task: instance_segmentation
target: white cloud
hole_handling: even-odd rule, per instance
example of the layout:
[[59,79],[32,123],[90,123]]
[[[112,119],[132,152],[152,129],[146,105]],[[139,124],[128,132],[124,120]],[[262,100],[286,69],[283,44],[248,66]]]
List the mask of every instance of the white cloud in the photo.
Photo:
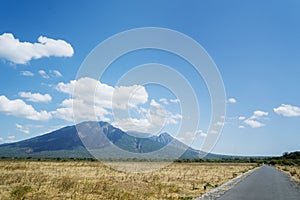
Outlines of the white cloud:
[[57,40],[49,38],[42,36],[39,37],[37,43],[23,42],[16,38],[14,36],[12,33],[3,33],[0,37],[0,57],[16,64],[25,64],[33,59],[38,59],[44,57],[56,56],[57,57],[69,57],[73,56],[74,52],[73,48],[70,44],[63,40]]
[[131,85],[133,86],[118,86],[114,88],[112,100],[113,106],[115,110],[115,108],[119,109],[123,109],[124,110],[128,108],[128,106],[131,107],[136,107],[137,105],[146,103],[148,100],[148,94],[146,90],[143,86],[135,85]]
[[148,112],[148,116],[147,116],[149,121],[152,126],[163,127],[164,125],[173,124],[177,124],[178,122],[178,120],[182,119],[182,115],[178,114],[174,114],[168,111],[160,104],[154,100],[152,99],[150,104],[151,106],[151,107]]
[[[95,117],[100,120],[109,122],[113,115],[114,121],[110,123],[126,131],[131,130],[154,133],[157,129],[169,124],[177,124],[182,117],[180,114],[174,114],[168,111],[158,102],[153,99],[150,102],[150,106],[147,110],[145,107],[149,97],[145,88],[139,85],[127,86],[121,86],[113,87],[91,78],[85,77],[78,80],[72,80],[67,83],[60,83],[55,87],[59,91],[68,94],[73,94],[73,99],[68,99],[64,100],[56,111],[51,112],[54,117],[66,120],[67,121],[73,121],[74,112],[77,118],[81,118],[76,120],[95,120]],[[76,110],[73,110],[73,105],[75,105]]]
[[162,106],[160,104],[153,99],[152,99],[150,103],[150,105],[156,108],[160,108]]
[[162,104],[168,105],[169,103],[167,99],[166,98],[162,98],[158,100],[160,101],[158,102],[164,103]]
[[51,101],[52,99],[52,97],[48,94],[33,93],[29,92],[19,92],[19,96],[26,99],[27,101],[36,102],[44,102],[46,103]]
[[34,76],[34,73],[33,73],[29,71],[22,71],[19,73],[23,76]]
[[50,78],[50,76],[43,70],[39,70],[38,72],[42,77],[46,79]]
[[220,121],[219,121],[215,124],[218,126],[224,126],[226,124],[224,122]]
[[58,108],[54,111],[51,112],[52,116],[56,118],[63,119],[63,120],[71,122],[74,121],[73,118],[73,100],[71,99],[66,99],[60,104],[60,108]]
[[0,141],[1,143],[4,139],[5,138],[1,138],[0,136]]
[[32,106],[27,104],[22,100],[18,99],[14,100],[11,100],[7,98],[4,96],[0,96],[0,112],[7,114],[7,115],[11,115],[19,117],[23,117],[27,119],[34,120],[39,120],[37,121],[44,120],[48,120],[51,118],[51,114],[46,111],[41,111],[39,112],[35,110]]
[[243,122],[248,125],[252,128],[258,128],[266,125],[259,121],[259,119],[260,121],[262,117],[268,116],[269,113],[264,111],[258,110],[256,111],[254,111],[252,116],[246,119],[242,118],[244,117],[239,117],[240,120],[244,120]]
[[[63,119],[69,119],[73,115],[72,111],[73,103],[80,109],[76,109],[76,116],[82,116],[83,119],[94,119],[95,115],[104,121],[109,119],[105,115],[110,115],[112,108],[116,109],[127,110],[128,107],[136,107],[137,105],[146,103],[148,99],[148,94],[143,86],[134,85],[126,87],[127,86],[119,86],[115,88],[106,84],[102,83],[97,80],[90,78],[86,77],[78,80],[72,80],[68,83],[60,83],[55,87],[59,91],[68,94],[73,95],[73,100],[69,99],[64,101],[61,105],[61,108],[57,109],[57,113],[53,113]],[[72,94],[75,87],[76,87],[76,91]]]
[[207,133],[202,131],[203,130],[198,130],[196,133],[200,135],[202,137],[207,137],[208,134]]
[[60,73],[58,70],[50,70],[49,72],[55,77],[62,77],[61,71]]
[[243,116],[241,116],[237,119],[242,120],[244,120],[247,119]]
[[200,136],[203,137],[207,137],[207,133],[202,132],[201,134],[200,132]]
[[14,136],[8,136],[6,140],[4,140],[5,143],[9,143],[16,142],[15,138],[16,140],[16,137]]
[[44,70],[39,70],[38,72],[43,78],[48,79],[51,77],[49,76],[54,77],[62,77],[62,74],[57,70],[49,70],[49,73],[48,73]]
[[275,108],[273,108],[274,112],[279,115],[281,115],[287,117],[296,117],[300,116],[300,107],[284,104],[281,104],[279,107]]
[[257,119],[264,116],[268,116],[268,112],[263,112],[265,111],[256,110],[258,111],[255,111],[251,117],[251,119]]
[[244,120],[244,123],[248,125],[253,128],[258,128],[264,126],[264,124],[256,120],[251,119],[248,119]]
[[191,145],[191,142],[195,140],[197,137],[198,136],[203,137],[203,138],[207,137],[207,133],[206,133],[201,130],[197,130],[195,131],[187,131],[183,134],[180,134],[180,136],[175,136],[176,139],[188,145]]
[[213,134],[218,134],[218,131],[214,130],[212,130],[208,133]]
[[180,100],[178,99],[171,99],[170,102],[173,103],[180,103]]
[[146,132],[154,134],[158,133],[162,129],[166,126],[172,124],[178,124],[179,120],[183,119],[182,118],[182,115],[178,114],[174,114],[168,111],[160,104],[153,99],[152,99],[150,103],[150,108],[146,109],[142,107],[132,107],[132,108],[135,112],[140,114],[139,117],[133,117],[129,116],[125,118],[114,118],[117,120],[112,124],[126,131],[135,130],[135,131]]
[[237,102],[235,98],[230,98],[228,99],[228,103],[229,103],[233,104]]
[[[58,91],[69,94],[73,94],[74,89],[75,85],[78,81],[76,80],[72,80],[68,83],[65,83],[61,82],[57,84],[56,89]],[[94,84],[96,80],[92,79],[90,81],[90,78],[81,78],[80,81],[89,81]],[[79,88],[79,83],[77,87]]]
[[13,136],[8,136],[9,141],[10,140],[13,140],[17,137]]
[[241,125],[237,128],[242,129],[246,128],[242,125]]
[[117,119],[114,123],[113,121],[112,125],[121,129],[125,131],[132,131],[132,130],[140,132],[147,132],[151,126],[151,124],[149,120],[145,118],[133,118],[127,117],[129,118],[123,118]]
[[[190,145],[192,141],[195,141],[195,139],[201,137],[201,138],[205,138],[207,137],[209,133],[207,132],[202,131],[204,130],[196,130],[194,131],[189,131],[185,132],[182,136],[181,134],[180,137],[176,136],[175,138],[181,141],[182,142],[183,142]],[[209,132],[211,133],[209,134],[215,134],[219,133],[215,130],[213,130]]]
[[29,128],[19,124],[15,124],[15,125],[17,129],[18,130],[23,133],[27,134],[31,133],[30,132]]

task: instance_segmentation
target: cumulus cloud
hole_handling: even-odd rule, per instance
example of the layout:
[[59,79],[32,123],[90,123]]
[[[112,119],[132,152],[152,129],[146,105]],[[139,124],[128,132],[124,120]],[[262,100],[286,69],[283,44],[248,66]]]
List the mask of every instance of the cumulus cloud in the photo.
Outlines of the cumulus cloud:
[[230,98],[228,99],[228,103],[229,103],[233,104],[237,102],[235,98]]
[[[91,78],[85,77],[78,80],[72,80],[68,83],[59,83],[56,87],[57,90],[64,93],[72,95],[74,99],[82,100],[90,105],[94,99],[95,106],[98,106],[110,109],[114,106],[114,108],[121,109],[127,109],[127,106],[134,107],[139,104],[143,104],[147,102],[148,98],[148,94],[143,86],[136,85],[130,86],[121,86],[113,87]],[[75,87],[76,85],[76,91],[73,93]]]
[[51,101],[52,99],[52,97],[48,94],[33,93],[29,92],[19,92],[19,96],[26,99],[27,101],[36,102],[42,102],[46,103]]
[[256,120],[251,119],[248,119],[244,120],[244,123],[248,125],[253,128],[258,128],[264,126],[264,124]]
[[4,96],[0,96],[0,112],[4,113],[8,115],[18,116],[19,117],[23,117],[27,119],[40,121],[47,120],[51,119],[51,114],[46,111],[41,111],[39,112],[35,110],[32,106],[27,104],[22,100],[21,99],[11,100],[7,98]]
[[[148,100],[149,96],[145,88],[139,85],[125,86],[119,86],[113,87],[91,78],[86,77],[76,80],[72,80],[67,83],[60,82],[55,88],[60,92],[72,95],[74,99],[67,99],[62,102],[59,108],[52,112],[52,115],[57,118],[63,119],[67,121],[73,121],[73,116],[75,113],[77,120],[95,120],[95,116],[99,120],[110,122],[113,117],[112,124],[126,131],[131,130],[141,131],[143,132],[148,131],[154,133],[159,128],[167,124],[177,124],[182,117],[181,115],[172,113],[165,109],[160,103],[153,99],[149,102]],[[145,108],[147,101],[149,104],[149,108]]]
[[[73,95],[73,99],[68,99],[63,102],[55,115],[65,119],[69,119],[69,117],[65,117],[62,115],[73,116],[72,109],[73,104],[80,109],[76,109],[76,116],[82,116],[89,119],[94,119],[95,114],[102,120],[109,120],[105,115],[110,115],[112,108],[116,109],[127,110],[128,107],[136,107],[137,105],[146,103],[148,99],[148,94],[143,86],[134,85],[132,86],[121,86],[113,87],[91,78],[86,77],[78,80],[72,80],[68,83],[60,83],[55,87],[59,91],[68,94]],[[76,91],[73,93],[75,87],[76,87]]]
[[286,104],[281,104],[279,107],[275,108],[273,108],[273,110],[276,114],[281,115],[287,117],[296,117],[300,116],[300,107],[290,105]]
[[150,105],[156,108],[161,108],[161,105],[153,99],[152,99],[150,103]]
[[121,129],[125,131],[132,131],[132,130],[140,132],[148,132],[150,128],[153,124],[151,124],[149,120],[146,118],[140,118],[128,117],[126,118],[119,118],[115,121],[112,124],[112,125]]
[[182,119],[182,115],[173,113],[164,108],[162,105],[153,99],[150,101],[150,105],[149,109],[146,109],[142,107],[133,108],[140,114],[140,118],[136,118],[128,117],[124,119],[117,119],[117,120],[114,124],[119,127],[125,130],[136,130],[144,132],[146,131],[152,133],[157,133],[166,126],[172,124],[178,124],[178,122]]
[[268,116],[268,112],[263,112],[265,111],[256,110],[258,111],[254,111],[253,115],[249,118],[253,119],[257,119],[264,116]]
[[199,135],[202,137],[206,137],[207,136],[201,136],[201,133],[202,134],[206,134],[204,133],[200,130],[195,130],[197,131],[188,131],[183,134],[179,135],[181,136],[176,135],[175,138],[180,141],[186,144],[189,144],[196,139],[197,135]]
[[130,86],[118,86],[114,88],[112,100],[113,105],[114,109],[116,108],[126,110],[124,109],[128,109],[128,106],[132,108],[136,107],[141,104],[145,104],[148,100],[148,94],[145,88],[145,87],[138,85],[134,85]]
[[246,128],[242,125],[241,125],[237,128],[242,129]]
[[58,108],[54,111],[51,112],[52,116],[56,118],[63,119],[63,120],[71,122],[74,121],[73,118],[73,99],[66,99],[61,103],[59,108]]
[[34,76],[34,73],[33,73],[29,71],[22,71],[19,73],[23,76]]
[[[57,84],[56,89],[58,91],[63,92],[61,93],[73,94],[74,88],[78,81],[76,80],[72,80],[68,83],[61,82]],[[94,84],[97,83],[97,80],[88,78],[81,78],[80,81],[85,81],[85,82],[89,81]],[[78,83],[78,87],[79,89],[79,85]]]
[[172,124],[177,124],[178,122],[178,120],[182,119],[182,115],[178,114],[174,114],[170,112],[166,109],[160,104],[153,99],[152,99],[150,103],[150,107],[151,106],[147,113],[147,115],[150,122],[151,120],[151,124],[162,127],[163,125]]
[[248,125],[252,128],[258,128],[266,125],[260,121],[263,117],[268,116],[269,113],[264,111],[258,110],[253,112],[252,116],[246,119],[243,117],[239,117],[240,120],[244,120],[243,122]]
[[30,132],[29,128],[19,124],[15,124],[17,130],[23,133],[27,134],[31,133]]
[[48,57],[52,56],[59,57],[70,57],[74,55],[74,51],[71,45],[65,41],[59,39],[57,40],[45,37],[46,36],[40,36],[37,43],[23,42],[16,38],[14,36],[12,33],[5,33],[0,36],[0,57],[13,63],[18,64],[25,64],[33,59],[38,59],[44,57]]
[[201,130],[196,130],[194,131],[188,131],[184,133],[184,134],[179,137],[180,136],[175,136],[176,139],[186,144],[190,145],[192,141],[195,141],[197,137],[198,139],[200,135],[201,138],[204,138],[208,136],[209,135],[205,132]]

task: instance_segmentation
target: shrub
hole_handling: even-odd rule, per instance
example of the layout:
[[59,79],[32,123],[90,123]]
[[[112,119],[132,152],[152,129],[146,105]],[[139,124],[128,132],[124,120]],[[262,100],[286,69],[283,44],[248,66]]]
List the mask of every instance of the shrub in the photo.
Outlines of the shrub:
[[10,194],[13,199],[20,200],[24,200],[26,196],[26,194],[27,194],[32,191],[32,187],[30,186],[17,186],[14,188],[13,189]]

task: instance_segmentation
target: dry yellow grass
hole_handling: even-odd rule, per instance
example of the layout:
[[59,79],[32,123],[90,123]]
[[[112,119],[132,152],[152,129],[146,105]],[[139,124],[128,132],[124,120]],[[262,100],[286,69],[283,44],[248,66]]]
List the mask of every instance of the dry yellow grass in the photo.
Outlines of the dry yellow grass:
[[300,182],[300,166],[277,166],[278,168],[288,173],[292,176],[297,180]]
[[[147,173],[130,173],[120,172],[107,167],[99,162],[56,162],[14,161],[0,161],[0,200],[11,199],[76,199],[80,200],[89,199],[169,199],[191,199],[199,196],[205,192],[203,188],[206,185],[217,186],[254,167],[254,165],[246,164],[227,164],[197,163],[174,163],[164,168],[159,171]],[[128,163],[133,166],[146,163],[136,163]]]

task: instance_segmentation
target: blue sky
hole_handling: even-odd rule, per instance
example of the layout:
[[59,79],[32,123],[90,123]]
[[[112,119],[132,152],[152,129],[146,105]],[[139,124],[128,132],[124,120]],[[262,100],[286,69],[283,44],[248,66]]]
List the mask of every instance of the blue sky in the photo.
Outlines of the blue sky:
[[[0,143],[9,142],[32,137],[72,123],[70,109],[71,89],[81,64],[89,53],[101,42],[115,34],[134,28],[151,27],[161,27],[178,31],[192,38],[204,47],[218,67],[223,80],[227,96],[225,125],[213,152],[225,154],[248,155],[279,155],[287,151],[300,150],[300,95],[299,90],[300,64],[300,3],[296,1],[212,1],[95,1],[77,1],[72,4],[68,1],[1,1],[0,14],[0,74],[1,78],[0,97]],[[187,63],[165,52],[146,50],[139,52],[131,53],[114,62],[101,81],[96,83],[110,92],[114,91],[116,81],[127,71],[135,66],[145,63],[154,62],[170,65],[183,74],[197,92],[201,117],[198,134],[201,141],[205,138],[210,116],[210,98],[203,79],[195,76]],[[171,119],[168,123],[167,131],[175,130],[180,124],[180,105],[173,93],[158,87],[141,87],[133,101],[144,105],[138,110],[132,109],[131,113],[136,119],[143,109],[152,107],[154,120],[161,121],[160,110]],[[105,112],[110,112],[107,102],[99,101],[99,119],[111,121],[110,114],[105,116]],[[92,80],[77,80],[89,85]],[[158,127],[153,127],[148,131],[155,131]],[[133,86],[126,86],[129,91]],[[142,120],[137,123],[146,122]]]

